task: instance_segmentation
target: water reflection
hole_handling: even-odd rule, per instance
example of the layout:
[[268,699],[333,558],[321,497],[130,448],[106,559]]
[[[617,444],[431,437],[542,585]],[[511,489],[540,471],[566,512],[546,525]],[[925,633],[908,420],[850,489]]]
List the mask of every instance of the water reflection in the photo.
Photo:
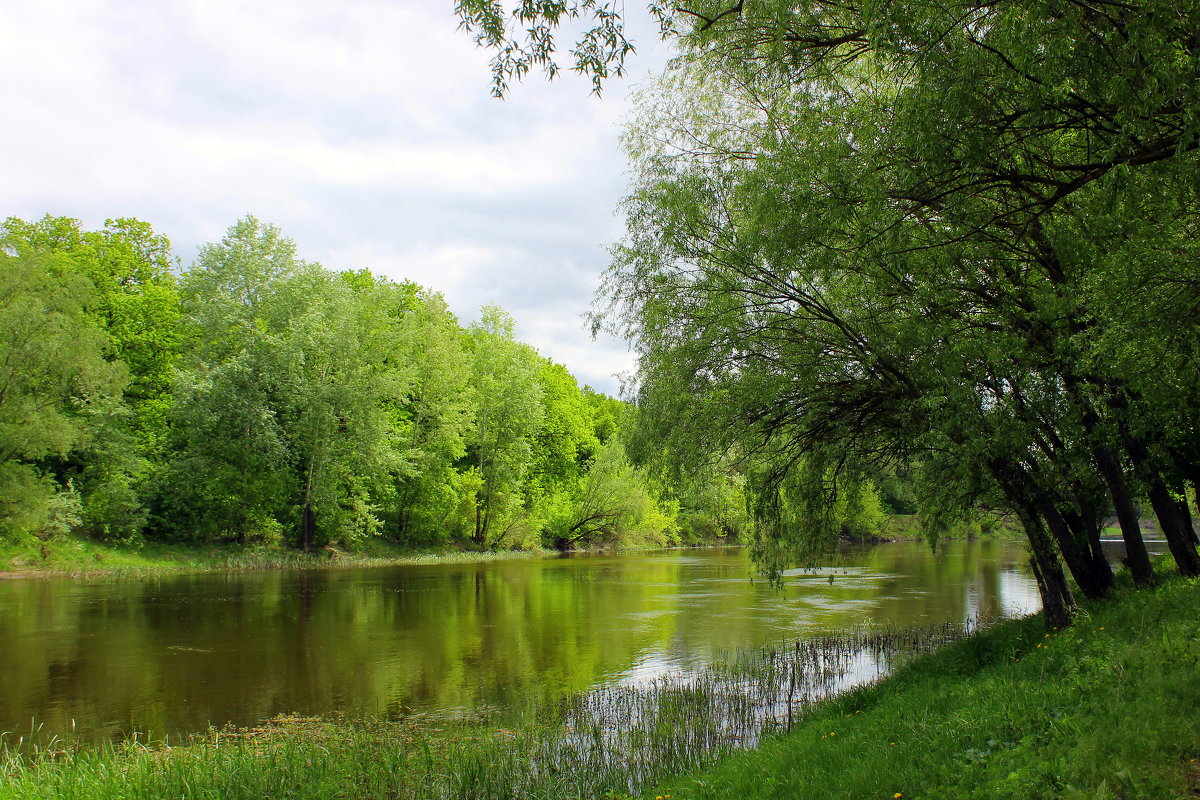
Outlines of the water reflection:
[[920,543],[891,544],[848,551],[826,569],[788,573],[782,592],[757,579],[742,550],[681,551],[432,566],[180,576],[134,581],[13,580],[0,584],[0,668],[7,681],[0,698],[0,730],[27,730],[33,718],[49,733],[65,733],[75,719],[78,737],[94,740],[140,731],[171,735],[229,723],[248,725],[284,712],[398,715],[413,710],[482,706],[515,707],[535,697],[607,684],[644,682],[666,673],[695,668],[731,651],[873,623],[909,625],[1028,613],[1036,609],[1037,595],[1020,545],[992,541],[952,542],[938,558]]

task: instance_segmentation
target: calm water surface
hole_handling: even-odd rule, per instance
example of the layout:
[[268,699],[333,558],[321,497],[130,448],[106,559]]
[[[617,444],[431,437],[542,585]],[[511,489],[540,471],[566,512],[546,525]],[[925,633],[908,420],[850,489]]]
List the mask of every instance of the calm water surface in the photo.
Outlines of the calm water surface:
[[787,573],[783,592],[755,579],[747,555],[738,548],[386,568],[211,574],[132,580],[13,580],[0,583],[0,731],[29,731],[33,719],[46,735],[69,731],[85,741],[124,736],[134,731],[171,736],[230,723],[249,726],[280,713],[393,715],[444,708],[512,707],[529,698],[619,682],[638,682],[699,666],[736,648],[751,648],[868,623],[905,625],[1024,614],[1038,610],[1038,595],[1019,543],[951,541],[938,556],[922,543],[887,544],[849,551],[832,568]]

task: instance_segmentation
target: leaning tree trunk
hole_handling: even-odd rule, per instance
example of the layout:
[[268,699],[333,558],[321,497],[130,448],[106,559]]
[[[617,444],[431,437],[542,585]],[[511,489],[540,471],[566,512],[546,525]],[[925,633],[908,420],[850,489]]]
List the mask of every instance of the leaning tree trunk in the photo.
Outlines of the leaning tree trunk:
[[[1047,537],[1042,548],[1052,556],[1055,542],[1076,583],[1087,599],[1098,599],[1104,596],[1112,582],[1111,568],[1106,560],[1096,563],[1088,550],[1082,547],[1068,523],[1051,498],[1025,468],[1013,461],[996,458],[991,463],[992,474],[1012,503],[1022,509],[1022,519],[1032,544],[1035,536],[1045,537],[1048,526],[1053,542]],[[1047,564],[1043,571],[1053,571]]]
[[1031,565],[1042,601],[1044,620],[1048,628],[1057,629],[1069,625],[1075,604],[1065,577],[1054,550],[1054,545],[1035,509],[1023,491],[1013,483],[1012,476],[998,460],[993,460],[990,465],[993,474],[1026,531],[1031,553]]
[[1108,398],[1108,405],[1115,413],[1122,444],[1132,463],[1136,472],[1145,484],[1151,503],[1179,570],[1183,575],[1192,576],[1200,574],[1200,557],[1197,553],[1190,530],[1185,531],[1175,501],[1167,487],[1146,443],[1131,430],[1129,423],[1129,405],[1127,396],[1115,390]]
[[1062,629],[1070,624],[1074,605],[1069,593],[1065,588],[1065,584],[1061,587],[1056,584],[1062,577],[1061,568],[1056,574],[1052,571],[1048,574],[1037,557],[1031,555],[1030,562],[1043,604],[1043,616],[1046,627],[1052,630]]
[[1193,532],[1180,516],[1178,505],[1162,478],[1161,474],[1154,464],[1148,448],[1140,439],[1133,435],[1122,424],[1125,449],[1146,485],[1149,497],[1171,552],[1181,574],[1188,576],[1200,575],[1200,556],[1193,541]]
[[1075,603],[1050,539],[1037,517],[1030,514],[1024,522],[1028,525],[1027,530],[1031,547],[1031,562],[1043,603],[1043,615],[1046,626],[1051,629],[1060,629],[1070,625]]
[[1041,514],[1051,532],[1076,583],[1086,598],[1093,600],[1102,598],[1106,595],[1113,582],[1111,567],[1105,559],[1098,562],[1092,558],[1090,550],[1082,547],[1064,517],[1049,499],[1043,499],[1038,505]]
[[1119,458],[1106,442],[1099,427],[1100,417],[1096,410],[1080,391],[1077,380],[1068,375],[1067,383],[1081,416],[1081,422],[1099,473],[1108,491],[1119,522],[1126,551],[1125,561],[1137,586],[1147,586],[1153,583],[1154,575],[1148,552],[1143,539],[1129,488]]
[[1118,459],[1111,450],[1103,446],[1096,446],[1093,451],[1102,477],[1108,487],[1121,529],[1126,551],[1125,561],[1131,572],[1135,585],[1146,586],[1154,582],[1154,574],[1140,528],[1130,492]]
[[1083,493],[1076,493],[1075,509],[1063,513],[1064,519],[1076,540],[1085,544],[1085,555],[1092,565],[1092,570],[1099,583],[1102,594],[1107,595],[1114,583],[1114,577],[1111,565],[1103,550],[1100,538],[1100,517]]
[[1200,544],[1193,522],[1191,512],[1187,498],[1186,487],[1182,499],[1175,502],[1178,507],[1179,518],[1182,520],[1185,530],[1193,544]]
[[1179,505],[1155,471],[1147,490],[1171,552],[1181,574],[1189,576],[1200,575],[1200,558],[1193,540],[1194,532],[1191,528],[1190,520],[1185,522],[1180,513]]

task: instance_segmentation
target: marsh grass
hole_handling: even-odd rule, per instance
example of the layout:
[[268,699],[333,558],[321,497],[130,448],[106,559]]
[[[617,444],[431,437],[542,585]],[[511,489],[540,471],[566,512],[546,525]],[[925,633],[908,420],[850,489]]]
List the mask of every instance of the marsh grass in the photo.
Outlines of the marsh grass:
[[946,625],[902,630],[865,629],[789,643],[785,646],[731,653],[727,658],[689,673],[663,677],[640,685],[616,684],[538,704],[514,723],[498,712],[415,714],[398,720],[280,717],[256,728],[212,730],[177,744],[127,741],[90,749],[62,741],[37,744],[38,736],[0,738],[0,797],[5,798],[333,798],[570,798],[626,796],[673,775],[709,765],[734,750],[755,746],[763,739],[800,723],[807,706],[847,688],[878,680],[898,662],[964,636],[964,626]]

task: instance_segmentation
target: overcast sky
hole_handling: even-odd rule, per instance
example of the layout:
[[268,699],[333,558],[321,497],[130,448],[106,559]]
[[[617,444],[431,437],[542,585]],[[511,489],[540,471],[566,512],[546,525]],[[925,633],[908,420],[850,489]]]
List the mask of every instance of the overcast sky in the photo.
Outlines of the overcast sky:
[[626,80],[612,83],[601,100],[589,95],[590,83],[571,74],[548,83],[538,75],[515,87],[503,102],[490,98],[488,56],[457,29],[451,0],[258,0],[39,0],[8,5],[0,32],[0,74],[4,77],[5,123],[0,129],[1,215],[34,219],[48,214],[78,217],[91,229],[110,217],[137,216],[168,236],[186,267],[204,242],[218,240],[233,221],[249,213],[277,225],[297,243],[301,256],[334,269],[365,268],[394,279],[409,279],[441,292],[464,323],[476,318],[479,306],[495,302],[515,315],[519,336],[596,388],[615,394],[617,374],[633,366],[623,343],[592,340],[581,322],[608,258],[603,248],[621,235],[615,208],[628,179],[618,141],[629,89],[661,66],[667,54],[646,23],[634,20],[639,50]]

